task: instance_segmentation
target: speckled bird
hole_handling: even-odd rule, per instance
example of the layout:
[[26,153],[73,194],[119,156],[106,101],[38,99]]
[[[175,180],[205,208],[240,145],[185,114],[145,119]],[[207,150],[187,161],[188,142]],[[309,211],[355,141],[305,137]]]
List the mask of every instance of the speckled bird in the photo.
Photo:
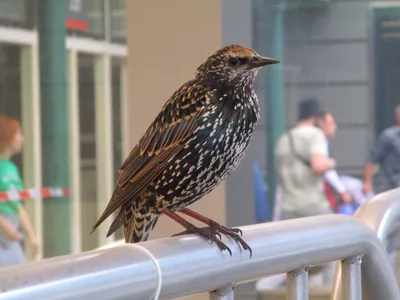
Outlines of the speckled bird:
[[[251,249],[241,237],[241,231],[223,226],[214,221],[187,208],[191,204],[210,192],[237,167],[244,155],[260,116],[260,110],[257,97],[254,90],[254,80],[260,67],[279,62],[274,59],[261,56],[252,49],[239,45],[229,45],[218,50],[199,66],[193,79],[182,85],[165,104],[156,118],[122,164],[117,183],[107,207],[93,228],[92,232],[118,208],[119,212],[109,229],[107,238],[123,224],[125,243],[135,243],[147,240],[161,214],[165,214],[183,226],[186,230],[175,235],[192,233],[216,243],[221,250],[226,250],[232,255],[231,251],[220,239],[222,233],[230,237],[251,253]],[[202,228],[197,227],[180,216],[177,211],[209,225]]]

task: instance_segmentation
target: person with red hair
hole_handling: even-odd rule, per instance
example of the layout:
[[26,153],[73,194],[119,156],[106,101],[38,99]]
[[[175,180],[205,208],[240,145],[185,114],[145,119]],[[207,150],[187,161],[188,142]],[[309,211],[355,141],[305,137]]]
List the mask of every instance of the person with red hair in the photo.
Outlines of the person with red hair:
[[[21,243],[23,237],[20,231],[20,226],[25,231],[29,243],[31,255],[34,259],[38,252],[38,243],[34,231],[27,213],[20,200],[13,200],[0,202],[0,267],[10,265],[22,263],[26,261]],[[25,189],[17,166],[11,160],[12,156],[21,152],[23,144],[23,136],[20,123],[15,119],[5,116],[0,116],[0,191],[5,192],[5,191],[20,190]]]

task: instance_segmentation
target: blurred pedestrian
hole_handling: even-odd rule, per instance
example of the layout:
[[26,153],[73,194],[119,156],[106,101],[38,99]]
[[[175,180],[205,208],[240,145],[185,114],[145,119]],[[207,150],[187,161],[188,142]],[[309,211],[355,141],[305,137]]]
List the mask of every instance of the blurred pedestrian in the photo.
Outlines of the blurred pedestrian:
[[[321,116],[326,116],[326,112],[321,106],[318,100],[314,99],[309,99],[299,102],[299,109],[298,124],[283,135],[278,141],[276,149],[277,173],[281,190],[281,220],[313,216],[333,213],[325,193],[324,186],[324,174],[329,170],[334,169],[336,164],[335,160],[328,157],[327,148],[327,140],[322,129],[317,127],[317,118]],[[334,263],[330,263],[323,266],[322,275],[322,286],[328,287],[333,283]]]
[[[20,231],[21,228],[25,231],[32,258],[36,256],[38,252],[38,244],[31,222],[25,209],[20,200],[0,202],[0,266],[4,266],[16,264],[24,262],[25,258],[21,243],[23,236]],[[23,144],[23,137],[20,123],[15,119],[5,116],[0,116],[0,191],[5,192],[15,190],[20,190],[24,189],[23,183],[18,168],[11,160],[12,156],[21,152]]]
[[[342,202],[347,204],[351,202],[352,198],[335,169],[333,168],[328,170],[324,173],[325,185],[325,191],[327,195],[328,200],[330,200],[328,196],[331,193],[338,196]],[[337,126],[336,121],[332,113],[326,111],[316,116],[316,124],[322,131],[325,137],[325,156],[330,158],[329,147],[329,141],[335,137],[337,130]],[[337,204],[336,197],[331,201],[329,201],[333,210],[336,211],[340,203]]]
[[319,102],[313,98],[300,102],[299,107],[299,120],[298,124],[287,132],[278,140],[276,149],[277,171],[279,182],[282,189],[281,212],[281,219],[287,219],[333,213],[325,195],[323,183],[325,172],[335,167],[335,160],[327,157],[327,145],[326,139],[322,130],[316,126],[316,118],[324,112]]
[[[364,168],[364,192],[369,192],[373,190],[377,193],[384,192],[395,188],[400,187],[400,105],[395,108],[395,114],[396,124],[393,126],[388,128],[381,132],[366,164]],[[375,167],[376,166],[380,167],[375,176],[373,176]]]
[[[370,193],[373,189],[376,194],[400,187],[400,105],[395,108],[395,112],[394,112],[396,123],[394,126],[388,128],[381,132],[366,164],[364,168],[364,180],[363,191],[366,193]],[[393,268],[395,268],[395,257],[398,247],[398,238],[399,230],[397,229],[389,233],[386,246]],[[374,175],[375,166],[379,167],[378,172]]]

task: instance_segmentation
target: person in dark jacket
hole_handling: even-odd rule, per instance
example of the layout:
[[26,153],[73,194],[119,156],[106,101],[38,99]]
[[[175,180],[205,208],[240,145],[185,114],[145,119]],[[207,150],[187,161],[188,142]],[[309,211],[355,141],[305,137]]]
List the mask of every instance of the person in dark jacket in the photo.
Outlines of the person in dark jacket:
[[[370,193],[373,189],[376,194],[384,192],[395,188],[400,187],[400,105],[395,108],[395,116],[396,124],[393,126],[388,128],[381,132],[371,152],[368,160],[364,168],[364,180],[363,191],[366,193]],[[388,234],[386,247],[393,267],[395,269],[395,257],[398,246],[398,238],[399,230],[395,230]],[[374,176],[375,166],[380,168]]]

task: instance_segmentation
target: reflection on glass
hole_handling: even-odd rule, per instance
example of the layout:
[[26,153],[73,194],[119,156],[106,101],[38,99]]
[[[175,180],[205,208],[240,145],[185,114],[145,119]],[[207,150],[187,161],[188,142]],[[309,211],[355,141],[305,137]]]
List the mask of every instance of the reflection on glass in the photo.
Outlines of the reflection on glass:
[[85,0],[88,24],[88,33],[97,37],[102,37],[103,39],[105,34],[104,21],[104,1],[102,0]]
[[[114,177],[114,183],[116,183],[118,176],[118,171],[123,159],[122,154],[122,140],[121,117],[121,60],[113,57],[112,62],[112,113],[113,135],[113,155]],[[115,239],[121,239],[123,236],[123,231],[121,227],[115,234]]]
[[95,96],[94,73],[94,56],[83,54],[79,54],[78,59],[79,87],[79,109],[80,131],[81,170],[81,198],[82,204],[81,209],[82,231],[82,250],[87,251],[93,249],[97,246],[97,231],[90,235],[91,229],[93,225],[97,220],[97,193],[96,189],[97,183],[96,152],[95,121]]
[[103,40],[105,39],[105,25],[104,0],[80,0],[83,1],[82,10],[78,15],[77,13],[77,18],[79,18],[79,21],[87,22],[88,26],[87,31],[75,30],[68,30],[68,34],[74,36],[86,37],[98,39]]
[[34,25],[34,19],[35,13],[34,9],[35,1],[31,0],[0,0],[0,24],[3,24],[7,26],[12,26],[32,28]]
[[110,6],[110,30],[111,40],[114,42],[125,42],[126,34],[126,17],[125,0],[111,0],[110,2],[109,0]]
[[[21,47],[15,45],[5,44],[0,44],[0,115],[7,115],[23,122],[21,119],[22,112],[21,99],[21,66],[20,53]],[[22,155],[20,154],[11,159],[17,164],[21,174],[23,174]]]
[[114,174],[114,182],[116,182],[118,175],[118,171],[120,166],[122,162],[122,154],[121,117],[121,68],[119,59],[113,58],[112,61],[112,111],[113,133],[113,147],[114,163],[113,163],[115,171]]

